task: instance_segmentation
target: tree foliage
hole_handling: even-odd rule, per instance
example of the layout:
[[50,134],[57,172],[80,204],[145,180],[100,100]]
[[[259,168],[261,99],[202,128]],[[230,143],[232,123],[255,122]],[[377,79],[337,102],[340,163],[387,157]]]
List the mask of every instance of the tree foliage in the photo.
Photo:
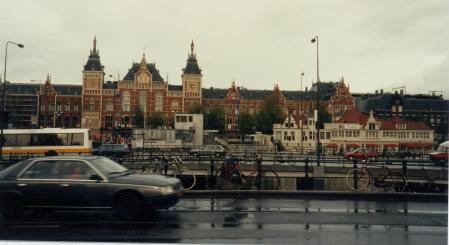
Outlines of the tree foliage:
[[255,125],[255,120],[253,115],[247,112],[242,112],[239,114],[238,121],[238,128],[241,134],[252,134],[254,133]]
[[273,124],[283,123],[286,115],[283,110],[277,102],[273,96],[271,96],[266,98],[261,109],[259,111],[256,116],[256,126],[257,130],[265,134],[272,134],[273,132],[272,127],[273,129]]
[[204,107],[199,103],[195,103],[191,105],[188,111],[189,114],[203,114],[205,111]]
[[156,128],[160,127],[164,125],[164,117],[162,113],[160,112],[152,112],[151,114],[150,112],[147,118],[147,125],[152,128]]
[[327,107],[320,107],[320,111],[318,115],[319,120],[318,127],[321,129],[325,128],[324,127],[324,123],[330,123],[332,121],[332,117],[330,113],[328,112]]
[[203,117],[204,125],[204,129],[223,130],[225,127],[225,123],[224,112],[222,108],[220,107],[214,106],[216,107],[212,107],[208,112],[203,113],[204,119]]
[[137,106],[136,110],[133,115],[133,123],[135,127],[139,128],[143,128],[144,124],[144,113],[140,106]]

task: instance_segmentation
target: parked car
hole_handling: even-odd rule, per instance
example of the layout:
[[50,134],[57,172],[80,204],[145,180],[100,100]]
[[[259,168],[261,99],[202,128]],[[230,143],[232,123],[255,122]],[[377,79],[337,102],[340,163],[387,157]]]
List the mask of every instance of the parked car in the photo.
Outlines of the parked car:
[[438,148],[435,152],[429,153],[429,159],[443,164],[447,164],[448,163],[449,145],[449,141],[444,141],[446,142],[441,143]]
[[351,160],[354,159],[366,161],[375,160],[377,161],[379,157],[379,153],[374,151],[368,151],[367,149],[363,148],[359,148],[355,150],[354,151],[345,153],[344,157],[347,159]]
[[49,208],[54,209],[78,209],[82,210],[111,209],[121,218],[127,220],[134,220],[144,216],[151,209],[166,208],[176,204],[184,189],[179,179],[156,175],[137,175],[119,164],[105,157],[93,156],[86,157],[77,156],[73,157],[48,157],[25,160],[15,164],[0,172],[0,212],[3,218],[9,220],[20,218],[27,209]]
[[189,154],[194,156],[196,157],[205,156],[209,156],[224,157],[225,155],[225,150],[222,146],[218,145],[206,145],[204,146],[190,149]]
[[103,156],[107,156],[122,157],[129,154],[129,148],[126,146],[122,144],[103,144],[98,147],[92,150],[92,154],[94,155]]

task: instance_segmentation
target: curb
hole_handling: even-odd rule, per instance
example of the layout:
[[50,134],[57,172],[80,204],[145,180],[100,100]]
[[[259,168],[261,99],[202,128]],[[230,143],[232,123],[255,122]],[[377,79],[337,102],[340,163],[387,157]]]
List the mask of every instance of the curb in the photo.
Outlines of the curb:
[[183,197],[185,198],[208,197],[212,198],[216,197],[225,198],[237,198],[235,199],[244,198],[278,198],[301,199],[339,200],[366,200],[397,201],[409,201],[432,202],[448,202],[448,193],[395,193],[373,192],[355,192],[333,191],[284,191],[262,190],[188,190],[190,191],[185,191]]

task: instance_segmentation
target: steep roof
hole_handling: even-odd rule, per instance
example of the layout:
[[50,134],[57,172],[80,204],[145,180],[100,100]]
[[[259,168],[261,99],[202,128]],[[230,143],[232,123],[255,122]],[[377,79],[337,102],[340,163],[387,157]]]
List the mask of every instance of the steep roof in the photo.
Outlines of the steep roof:
[[29,94],[36,95],[39,90],[39,84],[21,83],[7,83],[6,87],[7,93],[8,94]]
[[387,120],[382,120],[381,122],[381,126],[380,128],[384,130],[392,130],[399,129],[395,126],[399,124],[403,124],[405,125],[405,129],[410,130],[430,130],[432,129],[423,122],[419,121],[410,121],[399,118],[396,118],[398,117]]
[[336,122],[341,123],[356,123],[360,124],[365,125],[368,120],[369,116],[364,114],[360,112],[355,108],[353,108],[350,110],[345,112],[341,118]]
[[103,71],[104,67],[101,64],[99,53],[98,49],[97,51],[96,48],[96,38],[94,38],[93,43],[93,50],[90,51],[90,54],[88,59],[84,67],[84,71]]
[[192,39],[191,48],[191,52],[188,56],[186,67],[183,70],[183,74],[192,74],[201,75],[201,70],[198,65],[197,58],[196,60],[196,55],[194,52],[194,44]]
[[[148,70],[152,75],[152,79],[154,83],[164,84],[164,81],[154,63],[147,63],[147,65],[146,65]],[[133,81],[134,79],[134,74],[138,72],[140,67],[140,63],[133,63],[131,68],[128,71],[128,72],[123,79],[124,80],[129,81]]]
[[169,83],[168,88],[168,90],[171,91],[182,91],[183,89],[182,85],[170,85]]
[[203,99],[221,99],[225,98],[228,92],[228,89],[212,88],[206,89],[208,88],[203,88],[202,91],[202,95]]
[[103,89],[117,89],[118,87],[118,82],[114,81],[115,82],[109,81],[105,82],[107,83],[103,83]]
[[53,85],[57,93],[63,95],[81,95],[82,93],[82,86],[80,85],[55,85],[55,84]]
[[403,111],[449,111],[449,104],[448,100],[444,100],[441,98],[429,96],[412,96],[397,94],[386,93],[378,95],[356,99],[356,106],[358,110],[367,113],[371,110],[376,111],[386,111],[391,110],[391,108],[397,100],[403,107]]
[[[8,83],[7,86],[7,93],[10,94],[23,94],[36,95],[39,90],[39,84],[21,83]],[[82,86],[80,85],[52,84],[57,93],[63,95],[81,95],[82,90]]]

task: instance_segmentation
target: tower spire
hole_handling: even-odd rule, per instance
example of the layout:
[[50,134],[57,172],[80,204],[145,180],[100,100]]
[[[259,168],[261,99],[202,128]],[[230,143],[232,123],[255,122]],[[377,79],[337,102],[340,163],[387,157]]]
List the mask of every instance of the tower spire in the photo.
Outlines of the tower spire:
[[96,53],[96,43],[97,43],[96,39],[96,35],[94,35],[93,44],[93,52]]
[[194,55],[194,43],[192,38],[191,47],[191,51],[190,56],[193,57]]

